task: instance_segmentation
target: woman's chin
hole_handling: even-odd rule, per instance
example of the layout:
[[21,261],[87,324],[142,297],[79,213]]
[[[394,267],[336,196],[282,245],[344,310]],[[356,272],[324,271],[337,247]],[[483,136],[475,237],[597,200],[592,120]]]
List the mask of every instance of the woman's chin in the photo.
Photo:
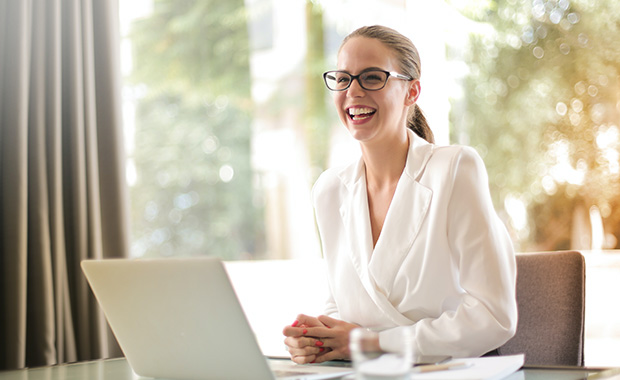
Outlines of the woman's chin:
[[347,127],[350,134],[356,141],[363,142],[368,141],[375,136],[374,129],[366,127],[357,125],[348,125]]

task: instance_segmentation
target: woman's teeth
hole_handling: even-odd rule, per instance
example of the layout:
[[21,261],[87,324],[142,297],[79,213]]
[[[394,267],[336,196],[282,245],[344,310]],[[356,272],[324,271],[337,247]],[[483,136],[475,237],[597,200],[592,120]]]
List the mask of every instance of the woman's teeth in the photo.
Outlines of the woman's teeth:
[[377,111],[374,110],[374,109],[362,107],[363,108],[350,108],[348,111],[350,117],[354,120],[359,120],[363,119],[368,118]]

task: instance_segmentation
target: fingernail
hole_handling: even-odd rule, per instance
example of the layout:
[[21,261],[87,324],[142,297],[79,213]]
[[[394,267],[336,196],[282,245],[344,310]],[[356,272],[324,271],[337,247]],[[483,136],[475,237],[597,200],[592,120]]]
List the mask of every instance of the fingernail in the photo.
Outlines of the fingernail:
[[315,362],[315,360],[314,360],[310,362],[310,364],[314,364]]
[[315,345],[321,347],[319,346],[323,346],[324,343],[321,341],[316,341]]
[[324,352],[325,350],[326,349],[321,347],[319,350],[319,352]]
[[297,321],[296,319],[291,325],[292,327],[296,327],[299,323],[298,319]]
[[307,333],[307,329],[304,329],[302,332],[303,336],[304,335]]

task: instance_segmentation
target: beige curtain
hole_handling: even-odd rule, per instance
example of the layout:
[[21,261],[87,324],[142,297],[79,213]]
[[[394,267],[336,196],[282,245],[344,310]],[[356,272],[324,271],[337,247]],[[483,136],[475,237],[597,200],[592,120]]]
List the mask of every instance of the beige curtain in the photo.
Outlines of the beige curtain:
[[121,355],[112,337],[80,270],[80,261],[87,258],[122,257],[128,255],[128,197],[125,183],[120,96],[118,0],[0,0],[0,369],[7,369],[45,365]]

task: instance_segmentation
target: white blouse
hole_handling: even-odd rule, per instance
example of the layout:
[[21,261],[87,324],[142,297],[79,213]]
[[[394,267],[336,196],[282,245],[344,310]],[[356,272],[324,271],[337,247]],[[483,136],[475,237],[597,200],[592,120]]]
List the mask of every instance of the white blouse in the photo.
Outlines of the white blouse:
[[450,355],[454,357],[470,357],[479,356],[500,346],[515,334],[517,320],[517,310],[515,293],[516,267],[513,246],[505,227],[494,210],[489,191],[487,174],[482,160],[473,148],[458,146],[439,147],[426,142],[409,130],[409,147],[406,165],[397,186],[378,241],[373,249],[363,159],[347,167],[329,169],[322,174],[313,188],[313,199],[323,252],[326,261],[331,294],[327,303],[326,315],[380,331],[380,343],[383,349],[390,350],[395,336],[402,334],[402,329],[412,329],[415,355]]

